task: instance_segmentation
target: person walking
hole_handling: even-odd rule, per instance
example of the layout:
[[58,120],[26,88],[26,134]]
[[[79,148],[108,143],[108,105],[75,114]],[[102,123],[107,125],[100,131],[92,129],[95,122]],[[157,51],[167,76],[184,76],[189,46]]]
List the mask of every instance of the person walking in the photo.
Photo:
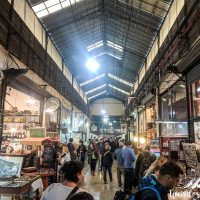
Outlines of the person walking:
[[98,168],[101,172],[102,170],[102,156],[105,150],[105,145],[102,137],[99,142],[100,143],[96,143],[98,144],[96,145],[99,158],[98,161]]
[[156,159],[156,158],[155,154],[151,153],[150,150],[150,146],[148,145],[146,145],[144,149],[138,156],[136,162],[134,178],[134,186],[139,186],[140,182],[142,180],[142,176],[143,177],[150,166]]
[[98,154],[96,149],[93,143],[89,143],[91,144],[89,145],[87,155],[88,153],[88,164],[90,165],[91,173],[92,176],[96,176],[95,175],[96,164],[98,159]]
[[119,142],[119,148],[116,149],[114,154],[114,158],[117,162],[117,172],[118,186],[120,190],[122,186],[122,175],[124,179],[124,166],[123,151],[123,146],[124,146],[123,142]]
[[107,182],[107,170],[109,175],[110,181],[111,183],[112,181],[112,171],[113,157],[111,152],[110,151],[111,148],[110,145],[106,145],[105,147],[105,151],[102,157],[102,164],[103,170],[104,184],[108,183]]
[[128,141],[126,145],[126,147],[123,151],[124,165],[125,178],[124,183],[124,191],[132,191],[133,182],[134,168],[134,161],[136,160],[136,156],[135,156],[133,148],[132,150],[132,145],[131,141]]
[[83,166],[84,166],[86,154],[87,150],[85,145],[84,145],[82,140],[80,140],[79,146],[77,150],[77,155],[79,159],[83,164]]
[[116,144],[114,138],[111,138],[111,140],[109,144],[111,147],[110,151],[114,159],[114,153],[116,149]]
[[75,148],[73,142],[73,138],[71,138],[70,137],[69,142],[67,145],[70,153],[71,160],[75,160],[76,159],[75,152]]

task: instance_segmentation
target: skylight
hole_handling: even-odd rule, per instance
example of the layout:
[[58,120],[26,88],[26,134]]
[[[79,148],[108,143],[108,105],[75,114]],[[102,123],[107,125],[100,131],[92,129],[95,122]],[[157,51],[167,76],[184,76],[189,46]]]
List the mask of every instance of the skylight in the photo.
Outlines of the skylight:
[[102,46],[103,46],[103,40],[102,40],[98,42],[96,42],[96,43],[91,45],[87,47],[88,52],[92,51],[93,50]]
[[107,84],[102,85],[98,87],[93,89],[86,92],[85,93],[86,95],[90,93],[94,92],[103,88],[107,86],[106,85]]
[[105,72],[104,74],[102,74],[91,79],[80,84],[80,86],[83,86],[92,82],[101,78],[105,76]]
[[109,77],[118,81],[129,86],[133,87],[133,84],[118,77],[113,75],[113,74],[108,73],[108,75]]
[[122,58],[111,53],[107,53],[109,52],[105,53],[111,56],[120,60],[122,59]]
[[38,18],[41,18],[55,12],[67,7],[68,7],[72,5],[81,1],[82,0],[48,0],[46,1],[45,1],[32,7],[32,8],[36,14]]
[[95,57],[95,58],[106,54],[118,59],[121,60],[122,58],[118,56],[108,52],[104,52],[102,53],[101,53],[96,56]]
[[120,46],[110,41],[107,41],[107,44],[109,47],[117,49],[119,51],[123,52],[123,47]]
[[99,93],[95,95],[88,98],[88,100],[89,100],[96,97],[101,95],[105,93],[106,93],[106,89],[105,91]]
[[129,95],[129,93],[121,89],[114,86],[110,84],[108,84],[108,86],[114,89],[127,95]]

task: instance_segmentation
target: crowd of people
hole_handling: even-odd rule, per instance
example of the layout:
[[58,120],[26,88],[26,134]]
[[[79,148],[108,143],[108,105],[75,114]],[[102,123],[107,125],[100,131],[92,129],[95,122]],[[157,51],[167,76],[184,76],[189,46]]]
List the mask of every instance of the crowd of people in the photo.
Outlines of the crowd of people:
[[[84,180],[83,169],[86,164],[86,158],[90,167],[91,176],[95,176],[97,170],[102,171],[103,175],[103,184],[107,184],[108,180],[107,175],[109,175],[109,183],[113,181],[112,169],[116,166],[117,170],[118,190],[113,198],[116,200],[122,200],[128,198],[131,198],[144,200],[167,200],[168,196],[169,190],[174,188],[178,181],[181,174],[183,173],[181,168],[174,162],[170,160],[165,156],[156,157],[154,153],[150,152],[150,146],[147,146],[136,155],[136,150],[130,141],[126,142],[122,139],[114,139],[102,138],[98,141],[96,140],[90,140],[88,145],[84,145],[83,141],[81,141],[77,149],[73,143],[73,139],[70,139],[68,144],[62,146],[62,153],[58,156],[59,166],[59,173],[62,172],[64,180],[63,182],[51,184],[43,193],[41,200],[51,200],[58,199],[62,200],[66,199],[70,200],[81,199],[94,199],[91,194],[90,194],[77,186]],[[132,193],[134,187],[138,191],[133,195]],[[127,198],[126,194],[130,194]],[[115,166],[112,165],[116,162]]]

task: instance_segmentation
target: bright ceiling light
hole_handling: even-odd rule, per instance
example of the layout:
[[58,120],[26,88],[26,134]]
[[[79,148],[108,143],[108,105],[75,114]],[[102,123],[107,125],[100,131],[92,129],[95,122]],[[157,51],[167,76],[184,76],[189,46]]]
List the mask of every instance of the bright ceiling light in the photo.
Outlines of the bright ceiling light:
[[140,144],[145,144],[146,141],[145,138],[140,138]]
[[180,86],[181,88],[185,88],[185,85],[181,84]]
[[102,110],[101,113],[104,114],[107,112],[104,110]]
[[94,72],[99,68],[99,64],[93,59],[89,59],[86,63],[86,67],[91,71]]
[[197,90],[197,92],[200,92],[200,87],[198,87]]

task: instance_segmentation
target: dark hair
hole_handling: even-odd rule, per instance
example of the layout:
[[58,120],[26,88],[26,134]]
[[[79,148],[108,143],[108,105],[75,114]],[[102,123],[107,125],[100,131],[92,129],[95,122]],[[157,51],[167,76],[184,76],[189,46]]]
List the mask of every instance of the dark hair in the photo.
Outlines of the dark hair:
[[132,142],[131,141],[127,141],[126,144],[127,146],[131,146],[132,144]]
[[87,192],[79,192],[75,194],[70,197],[69,200],[94,200],[93,196]]
[[151,151],[150,150],[150,145],[146,145],[144,149],[145,150]]
[[71,138],[70,137],[69,142],[73,142],[73,138]]
[[77,175],[79,172],[80,174],[83,168],[83,163],[80,161],[68,161],[70,162],[65,162],[62,166],[60,170],[64,173],[64,176],[65,180],[70,181],[77,183],[78,179]]
[[183,174],[183,171],[180,166],[176,164],[176,163],[172,161],[167,161],[169,162],[164,163],[160,168],[159,172],[161,176],[168,175],[169,175],[174,178],[176,178],[181,174]]

